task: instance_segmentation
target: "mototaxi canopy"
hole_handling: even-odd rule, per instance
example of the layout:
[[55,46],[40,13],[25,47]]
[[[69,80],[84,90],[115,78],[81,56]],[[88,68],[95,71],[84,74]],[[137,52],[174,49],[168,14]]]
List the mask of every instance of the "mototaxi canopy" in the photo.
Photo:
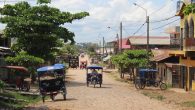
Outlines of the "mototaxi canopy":
[[98,65],[91,65],[86,67],[88,68],[86,69],[103,69],[103,67]]

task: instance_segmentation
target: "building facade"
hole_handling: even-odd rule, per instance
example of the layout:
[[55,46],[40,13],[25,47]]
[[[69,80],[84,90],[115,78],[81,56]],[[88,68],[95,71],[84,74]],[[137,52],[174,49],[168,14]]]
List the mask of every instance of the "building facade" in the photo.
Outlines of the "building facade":
[[194,10],[193,8],[189,11],[187,13],[186,8],[192,5],[194,5],[195,7],[195,0],[184,0],[182,1],[178,1],[177,4],[177,9],[176,16],[178,16],[181,18],[180,23],[180,41],[181,47],[180,45],[180,50],[178,50],[170,52],[170,55],[177,56],[179,56],[179,64],[183,65],[185,66],[184,79],[185,82],[184,87],[186,91],[191,91],[189,90],[195,91],[195,34],[194,36],[195,32],[194,25],[195,19],[195,15],[193,11]]

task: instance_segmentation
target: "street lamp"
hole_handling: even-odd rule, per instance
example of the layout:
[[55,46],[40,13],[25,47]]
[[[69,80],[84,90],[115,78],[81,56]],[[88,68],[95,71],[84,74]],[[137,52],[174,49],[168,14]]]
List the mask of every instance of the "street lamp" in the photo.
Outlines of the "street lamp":
[[[139,7],[143,9],[144,10],[146,14],[146,18],[147,28],[147,58],[149,64],[149,16],[147,14],[147,9],[146,9],[139,5],[135,3],[133,3],[134,5]],[[149,66],[148,63],[147,66]]]
[[116,36],[118,45],[118,52],[116,52],[117,54],[120,50],[120,47],[119,38],[117,30],[112,28],[109,26],[107,28],[115,31],[116,32]]

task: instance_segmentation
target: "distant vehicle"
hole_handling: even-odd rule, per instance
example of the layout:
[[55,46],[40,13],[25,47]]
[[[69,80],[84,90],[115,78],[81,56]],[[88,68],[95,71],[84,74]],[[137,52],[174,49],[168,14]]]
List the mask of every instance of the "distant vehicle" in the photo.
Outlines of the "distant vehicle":
[[138,89],[143,89],[147,86],[148,87],[152,86],[157,87],[159,86],[161,90],[163,90],[167,89],[167,85],[161,81],[163,80],[161,79],[158,81],[156,81],[156,76],[157,70],[153,69],[140,69],[139,72],[139,77],[136,78],[135,83],[135,87]]
[[3,80],[6,83],[8,87],[15,87],[19,88],[19,90],[25,91],[29,91],[30,89],[30,85],[31,81],[30,74],[27,68],[20,66],[1,66],[0,68],[3,68],[9,70],[8,75],[7,74],[8,78]]
[[87,65],[87,61],[81,61],[80,64],[80,69],[86,69]]
[[69,56],[69,67],[72,68],[76,68],[76,70],[79,66],[79,57],[77,56]]
[[86,76],[87,74],[86,83],[88,88],[89,84],[92,84],[94,87],[95,88],[97,84],[99,84],[101,88],[102,83],[103,79],[102,81],[103,75],[103,67],[96,65],[90,65],[92,66],[87,66],[86,71]]
[[67,93],[65,79],[65,66],[62,64],[56,64],[52,66],[48,66],[37,69],[38,74],[38,78],[40,93],[42,97],[43,102],[45,102],[45,99],[46,95],[50,95],[50,97],[54,102],[55,97],[58,93],[62,93],[64,100],[66,100],[66,95]]

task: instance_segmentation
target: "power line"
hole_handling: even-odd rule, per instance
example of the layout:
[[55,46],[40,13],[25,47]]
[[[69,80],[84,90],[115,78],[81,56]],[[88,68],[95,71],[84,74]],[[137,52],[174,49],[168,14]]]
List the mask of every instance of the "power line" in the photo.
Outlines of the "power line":
[[164,25],[151,29],[151,31],[159,29],[164,27],[175,22],[179,20],[181,18],[177,19]]
[[155,13],[156,13],[164,8],[171,3],[173,3],[174,0],[170,0],[170,2],[166,4],[165,4],[161,7],[155,11],[153,11],[152,14],[151,12],[149,16]]
[[123,26],[123,30],[127,33],[126,34],[130,35],[130,34]]
[[159,20],[149,22],[151,23],[157,23],[169,20],[177,16],[174,15],[173,16]]
[[144,23],[139,27],[137,31],[134,32],[132,36],[133,36],[140,31],[145,24],[147,22]]

